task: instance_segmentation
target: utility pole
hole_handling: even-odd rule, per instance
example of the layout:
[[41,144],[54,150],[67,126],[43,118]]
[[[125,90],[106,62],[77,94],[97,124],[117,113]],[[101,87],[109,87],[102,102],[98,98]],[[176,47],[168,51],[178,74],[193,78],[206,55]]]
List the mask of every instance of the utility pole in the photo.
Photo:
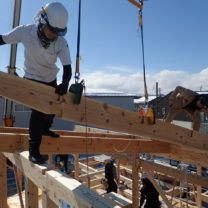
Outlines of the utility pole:
[[158,110],[158,96],[159,98],[158,93],[158,82],[156,82],[156,101],[155,114],[157,120]]

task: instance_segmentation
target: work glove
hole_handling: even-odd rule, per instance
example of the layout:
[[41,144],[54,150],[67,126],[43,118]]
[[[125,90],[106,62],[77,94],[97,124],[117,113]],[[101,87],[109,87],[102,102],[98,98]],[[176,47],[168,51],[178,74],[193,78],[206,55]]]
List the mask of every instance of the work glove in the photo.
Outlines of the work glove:
[[55,93],[56,93],[62,96],[63,95],[67,93],[68,88],[68,84],[64,83],[59,84],[56,88],[55,91]]

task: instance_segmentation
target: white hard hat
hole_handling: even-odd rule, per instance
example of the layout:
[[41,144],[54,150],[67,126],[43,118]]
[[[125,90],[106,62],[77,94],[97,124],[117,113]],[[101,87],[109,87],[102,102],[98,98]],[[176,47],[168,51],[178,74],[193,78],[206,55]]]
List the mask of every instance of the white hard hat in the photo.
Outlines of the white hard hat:
[[45,16],[42,16],[46,22],[46,23],[50,30],[54,32],[55,33],[60,36],[64,36],[66,34],[67,30],[68,17],[68,13],[65,7],[59,2],[54,2],[46,4],[43,11],[45,12]]

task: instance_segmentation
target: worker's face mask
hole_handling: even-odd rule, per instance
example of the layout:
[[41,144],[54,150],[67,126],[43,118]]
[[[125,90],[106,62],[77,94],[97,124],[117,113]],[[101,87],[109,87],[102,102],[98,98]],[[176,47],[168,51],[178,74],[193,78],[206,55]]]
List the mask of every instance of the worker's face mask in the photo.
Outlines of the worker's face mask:
[[[57,39],[57,35],[53,34],[55,35],[51,35],[51,32],[47,30],[49,29],[45,27],[48,27],[45,25],[43,25],[40,23],[39,22],[37,32],[38,38],[41,44],[44,48],[48,48],[49,47],[51,42],[55,41]],[[46,32],[45,32],[46,30],[49,37],[46,36]]]

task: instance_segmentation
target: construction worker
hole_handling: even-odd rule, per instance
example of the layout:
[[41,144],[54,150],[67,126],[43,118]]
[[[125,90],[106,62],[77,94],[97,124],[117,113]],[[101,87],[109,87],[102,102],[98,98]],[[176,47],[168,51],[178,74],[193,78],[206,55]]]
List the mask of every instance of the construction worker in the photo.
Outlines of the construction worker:
[[[24,47],[24,54],[25,58],[24,67],[25,73],[24,78],[44,84],[48,85],[54,88],[56,93],[60,95],[63,95],[67,93],[69,82],[72,74],[70,52],[67,42],[63,36],[67,33],[68,13],[65,7],[59,2],[53,2],[45,5],[45,7],[40,10],[35,17],[36,24],[24,25],[19,26],[7,33],[0,36],[0,45],[9,44],[22,43]],[[29,160],[38,164],[45,164],[46,158],[40,155],[39,148],[41,143],[42,135],[45,135],[53,137],[59,137],[59,135],[49,130],[52,124],[54,116],[45,114],[36,110],[32,110],[29,125]],[[56,65],[57,58],[59,58],[63,66],[63,70],[62,83],[58,85],[56,77],[59,69]]]
[[143,185],[140,191],[141,195],[140,201],[140,205],[139,208],[141,208],[145,202],[144,208],[160,208],[161,204],[159,200],[159,195],[157,191],[151,182],[147,177],[148,176],[142,176],[141,182],[142,180],[142,185]]
[[[69,155],[67,154],[57,154],[59,155],[55,155],[55,162],[56,166],[60,166],[60,168],[64,171],[62,172],[68,173],[68,161],[69,163],[68,158]],[[61,167],[60,163],[63,162],[63,164]]]
[[116,167],[114,166],[115,160],[113,157],[111,160],[110,158],[110,161],[105,164],[105,177],[107,180],[107,193],[113,192],[117,193],[117,184],[119,184],[119,182],[117,176]]
[[172,93],[169,98],[169,103],[170,109],[165,121],[170,122],[171,122],[178,113],[184,111],[193,119],[193,130],[199,131],[201,119],[200,114],[200,112],[204,112],[207,116],[208,114],[208,113],[206,109],[208,106],[208,95],[206,94],[199,94],[195,92],[185,88],[178,86]]

